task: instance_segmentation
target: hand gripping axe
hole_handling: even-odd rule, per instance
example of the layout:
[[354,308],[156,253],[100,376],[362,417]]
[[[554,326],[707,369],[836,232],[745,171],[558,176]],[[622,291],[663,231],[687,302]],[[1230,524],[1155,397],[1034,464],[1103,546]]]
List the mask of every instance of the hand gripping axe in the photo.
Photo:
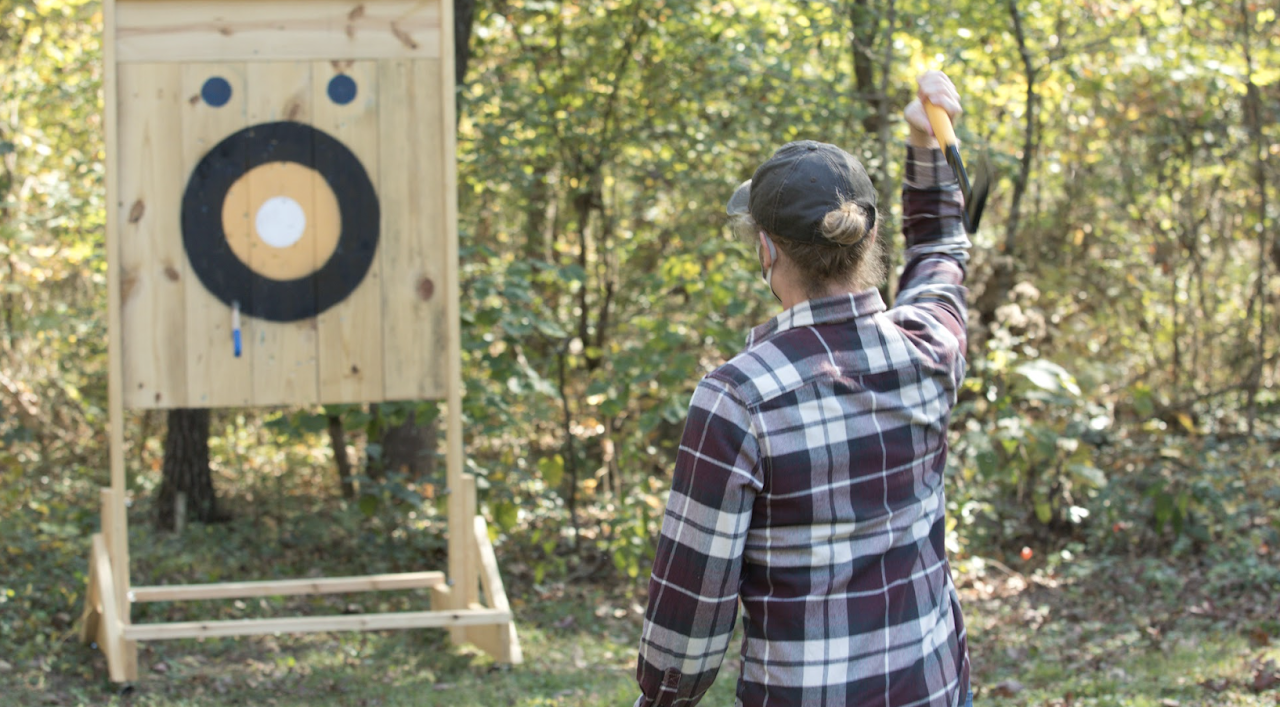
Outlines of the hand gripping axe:
[[981,160],[976,164],[972,183],[959,152],[959,143],[949,116],[944,110],[923,98],[922,104],[947,162],[956,174],[965,204],[963,219],[966,232],[972,234],[976,232],[984,209],[989,190],[989,179],[988,170]]

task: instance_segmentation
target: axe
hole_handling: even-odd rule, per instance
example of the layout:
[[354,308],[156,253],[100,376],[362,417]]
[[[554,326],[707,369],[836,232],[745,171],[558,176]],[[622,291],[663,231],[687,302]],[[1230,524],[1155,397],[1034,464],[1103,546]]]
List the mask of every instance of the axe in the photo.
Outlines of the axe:
[[989,175],[985,165],[980,162],[975,171],[972,183],[959,152],[958,141],[949,116],[944,110],[926,99],[922,99],[923,106],[946,160],[957,176],[965,205],[963,219],[966,232],[972,234],[976,232],[984,209],[989,190]]

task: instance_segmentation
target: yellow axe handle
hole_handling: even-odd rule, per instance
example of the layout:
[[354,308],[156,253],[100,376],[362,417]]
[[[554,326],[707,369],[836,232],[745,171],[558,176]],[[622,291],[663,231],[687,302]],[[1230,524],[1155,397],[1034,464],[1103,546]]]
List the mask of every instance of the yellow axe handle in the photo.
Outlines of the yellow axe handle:
[[959,144],[950,118],[946,111],[930,102],[927,98],[923,98],[922,103],[928,118],[941,147],[945,149],[946,147]]

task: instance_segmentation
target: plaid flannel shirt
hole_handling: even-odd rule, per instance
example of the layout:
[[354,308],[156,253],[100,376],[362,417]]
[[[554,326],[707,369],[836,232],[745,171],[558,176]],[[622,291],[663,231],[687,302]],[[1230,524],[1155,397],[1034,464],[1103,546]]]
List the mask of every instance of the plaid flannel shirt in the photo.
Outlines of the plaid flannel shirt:
[[743,663],[736,703],[743,706],[919,705],[960,706],[970,686],[966,635],[946,556],[943,477],[949,416],[965,374],[966,290],[962,285],[969,241],[961,225],[962,197],[940,151],[908,146],[903,202],[906,263],[895,308],[887,310],[877,290],[803,302],[751,332],[744,351],[703,379],[693,393],[652,573],[637,672],[642,694],[635,705],[695,705],[714,681],[734,629],[739,599],[744,609]]

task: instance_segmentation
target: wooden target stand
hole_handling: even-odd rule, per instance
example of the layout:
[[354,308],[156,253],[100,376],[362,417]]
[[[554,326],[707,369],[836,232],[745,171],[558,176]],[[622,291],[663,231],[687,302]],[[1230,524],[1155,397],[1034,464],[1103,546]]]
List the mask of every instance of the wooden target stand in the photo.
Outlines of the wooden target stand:
[[[464,473],[461,404],[453,22],[450,0],[103,0],[106,100],[110,488],[101,490],[102,532],[93,535],[81,637],[105,653],[111,681],[130,682],[138,678],[137,642],[189,638],[447,627],[454,643],[473,643],[502,663],[521,663],[521,649],[485,520],[478,515],[475,478]],[[368,402],[432,398],[446,403],[448,570],[369,576],[152,586],[131,584],[126,507],[124,411],[131,409]],[[430,609],[410,612],[136,624],[130,618],[133,603],[430,589]],[[263,233],[263,200],[279,191],[315,222],[297,230],[295,243],[274,242]],[[223,291],[244,282],[210,270],[209,262],[242,263],[255,280],[239,296]],[[292,136],[314,134],[295,157],[280,157]],[[314,282],[286,292],[273,283],[300,273]],[[244,160],[236,174],[215,190],[229,159]],[[323,301],[326,286],[347,277],[342,296]],[[240,352],[240,301],[245,300],[245,351]],[[199,197],[212,189],[222,204],[202,205]],[[226,239],[233,256],[219,243],[209,246],[208,231]],[[255,208],[261,242],[248,238]],[[243,134],[251,137],[239,156],[233,138]]]

